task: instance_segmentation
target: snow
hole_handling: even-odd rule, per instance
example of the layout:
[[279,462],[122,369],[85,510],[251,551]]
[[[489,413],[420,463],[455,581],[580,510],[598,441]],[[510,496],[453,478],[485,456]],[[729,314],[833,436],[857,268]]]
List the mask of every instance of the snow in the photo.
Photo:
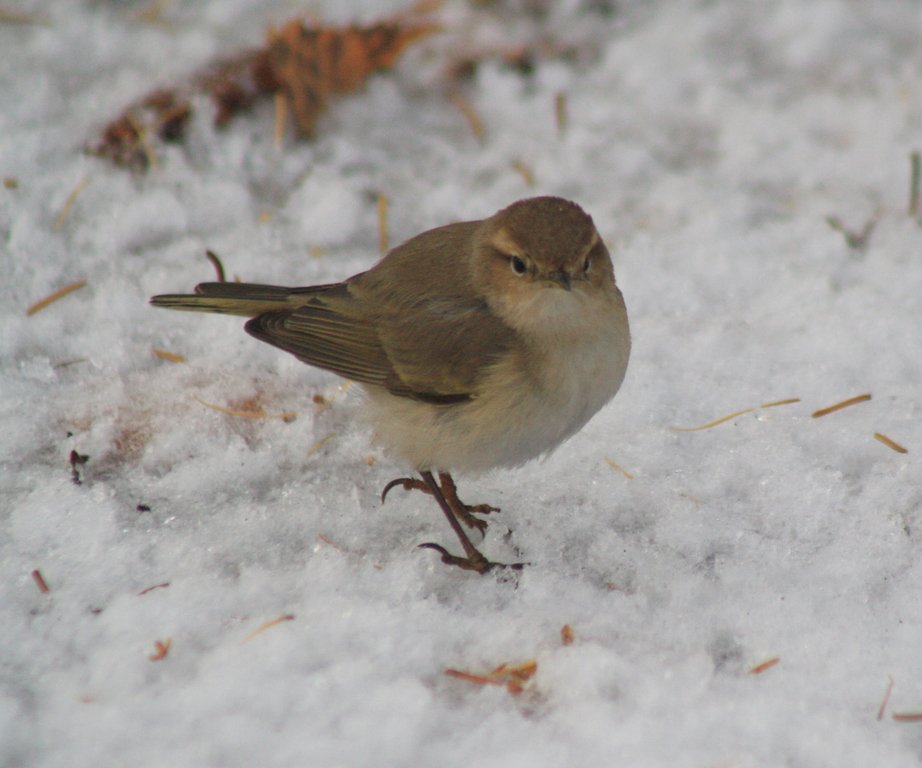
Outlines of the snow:
[[[445,30],[408,49],[397,69],[325,114],[316,141],[274,147],[271,102],[217,131],[203,99],[184,145],[160,147],[159,167],[140,177],[81,152],[105,123],[154,86],[178,82],[216,55],[261,43],[264,29],[299,10],[289,1],[167,3],[164,26],[131,20],[138,2],[21,2],[11,7],[48,16],[48,25],[0,25],[0,178],[0,249],[0,765],[9,766],[634,766],[850,766],[919,764],[922,724],[893,720],[893,713],[922,713],[922,560],[922,257],[922,221],[908,214],[909,155],[922,142],[922,7],[912,0],[749,3],[698,0],[471,3],[448,0],[435,15]],[[388,195],[391,244],[448,221],[485,216],[521,197],[552,193],[574,198],[590,212],[611,247],[635,342],[626,382],[613,402],[548,460],[459,482],[463,499],[499,505],[481,549],[491,558],[529,561],[522,573],[479,576],[445,567],[418,543],[457,544],[429,498],[395,489],[382,506],[381,487],[406,471],[372,446],[355,389],[246,336],[238,318],[159,312],[146,299],[214,278],[204,249],[219,252],[231,276],[292,286],[335,281],[368,267],[378,258],[377,195]],[[487,128],[480,141],[447,95],[444,71],[472,49],[514,48],[528,39],[561,44],[565,55],[540,59],[530,76],[491,60],[461,89]],[[321,19],[370,21],[399,11],[398,2],[321,0],[301,9]],[[521,694],[444,675],[447,668],[478,674],[531,659],[539,666]],[[77,279],[88,284],[30,317],[28,306]],[[203,402],[298,417],[254,420],[220,413]],[[829,215],[854,232],[875,221],[864,248],[850,248]],[[813,411],[865,392],[873,399],[815,419]],[[755,409],[706,430],[676,432],[749,407]],[[558,130],[554,103],[565,92],[567,125]],[[89,456],[72,483],[70,451]],[[908,448],[902,455],[873,438],[877,432]],[[176,364],[154,356],[155,347],[188,358]],[[534,172],[534,187],[512,166],[517,160]],[[38,568],[51,590],[43,595],[30,574]],[[149,660],[169,637],[167,657]]]

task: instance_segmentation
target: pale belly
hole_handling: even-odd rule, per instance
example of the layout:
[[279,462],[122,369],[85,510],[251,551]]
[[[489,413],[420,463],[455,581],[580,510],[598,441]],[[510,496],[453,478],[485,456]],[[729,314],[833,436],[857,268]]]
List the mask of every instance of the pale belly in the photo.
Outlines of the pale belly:
[[624,333],[610,331],[597,337],[551,346],[529,373],[516,359],[496,365],[485,379],[480,395],[471,401],[449,406],[439,406],[394,396],[377,388],[368,388],[369,414],[379,443],[396,457],[421,470],[426,469],[475,473],[498,467],[519,465],[553,450],[583,427],[588,420],[615,395],[623,380],[630,350],[630,340],[625,326]]

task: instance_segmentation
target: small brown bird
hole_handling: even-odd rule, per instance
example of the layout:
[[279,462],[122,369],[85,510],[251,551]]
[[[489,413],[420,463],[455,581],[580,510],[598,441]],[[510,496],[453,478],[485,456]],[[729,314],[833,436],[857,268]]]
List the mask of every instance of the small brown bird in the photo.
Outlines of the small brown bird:
[[520,200],[486,219],[452,224],[426,231],[390,251],[376,266],[337,284],[293,288],[237,283],[202,283],[192,295],[160,295],[150,299],[155,306],[247,316],[246,332],[309,363],[360,383],[367,394],[370,417],[382,446],[418,471],[420,478],[399,478],[386,485],[381,500],[394,486],[422,490],[434,496],[460,541],[465,556],[454,555],[438,544],[421,544],[438,551],[445,563],[484,574],[495,567],[522,567],[489,561],[473,544],[461,524],[484,531],[487,523],[474,515],[497,510],[489,505],[468,506],[459,500],[451,471],[472,472],[518,465],[551,451],[579,430],[617,392],[625,374],[631,346],[627,315],[608,252],[590,217],[577,204],[554,196]]

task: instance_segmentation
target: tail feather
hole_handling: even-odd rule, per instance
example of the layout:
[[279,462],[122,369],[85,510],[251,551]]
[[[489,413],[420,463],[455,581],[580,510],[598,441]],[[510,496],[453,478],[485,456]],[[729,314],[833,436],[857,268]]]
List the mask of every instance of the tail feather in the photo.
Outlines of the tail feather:
[[203,283],[196,286],[194,294],[168,294],[155,296],[150,299],[151,304],[158,307],[178,310],[208,312],[253,317],[271,311],[301,306],[309,299],[311,295],[324,290],[330,286],[315,286],[308,288],[295,288],[245,283],[224,282],[220,283]]

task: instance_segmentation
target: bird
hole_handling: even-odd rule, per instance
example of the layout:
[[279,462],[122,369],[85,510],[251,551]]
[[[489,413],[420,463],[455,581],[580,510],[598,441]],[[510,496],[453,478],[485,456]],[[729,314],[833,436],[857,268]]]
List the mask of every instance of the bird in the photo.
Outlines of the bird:
[[423,491],[434,498],[463,547],[460,556],[433,542],[419,545],[437,551],[445,564],[482,574],[497,568],[520,568],[526,564],[493,562],[479,551],[464,528],[485,531],[486,521],[476,515],[499,511],[488,504],[466,505],[459,498],[453,475],[516,467],[549,453],[577,432],[619,391],[628,365],[632,341],[624,299],[615,279],[611,257],[591,218],[577,203],[560,197],[544,196],[521,199],[484,219],[452,223],[422,232],[389,251],[376,265],[341,282],[300,288],[232,282],[205,282],[195,287],[193,294],[164,294],[149,299],[157,307],[245,316],[247,333],[306,362],[360,384],[366,396],[366,411],[379,444],[416,474],[392,480],[382,491],[382,502],[393,487]]

